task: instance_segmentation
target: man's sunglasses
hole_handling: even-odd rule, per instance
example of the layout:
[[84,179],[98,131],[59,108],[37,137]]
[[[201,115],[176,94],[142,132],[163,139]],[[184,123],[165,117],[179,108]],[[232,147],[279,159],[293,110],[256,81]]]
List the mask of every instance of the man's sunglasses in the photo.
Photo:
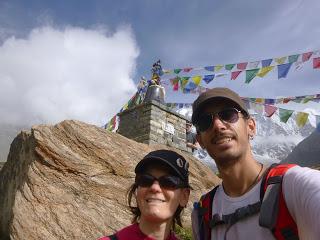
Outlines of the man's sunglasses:
[[143,187],[151,187],[155,180],[157,180],[161,188],[174,189],[180,188],[187,187],[186,185],[179,177],[170,175],[166,175],[159,178],[157,178],[151,175],[147,174],[143,174],[141,175],[137,175],[135,179],[135,182],[138,186]]
[[197,131],[202,132],[203,132],[209,129],[212,125],[213,120],[216,115],[221,121],[222,121],[230,123],[234,123],[238,121],[239,117],[239,113],[241,113],[241,111],[235,108],[226,108],[219,112],[215,113],[210,113],[202,114],[199,118],[196,124]]

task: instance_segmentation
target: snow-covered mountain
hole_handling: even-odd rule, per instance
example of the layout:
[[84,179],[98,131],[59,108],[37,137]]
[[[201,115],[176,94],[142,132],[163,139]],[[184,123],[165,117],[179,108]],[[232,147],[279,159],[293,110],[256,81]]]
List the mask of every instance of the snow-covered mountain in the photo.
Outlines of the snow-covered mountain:
[[[292,151],[297,145],[300,142],[311,134],[315,130],[315,126],[312,126],[309,121],[305,126],[300,128],[297,124],[295,119],[295,112],[292,116],[286,123],[281,122],[279,116],[277,112],[271,117],[267,117],[260,113],[251,112],[252,116],[255,118],[257,127],[257,133],[255,137],[252,141],[252,147],[255,158],[259,161],[265,164],[277,163],[285,159]],[[200,154],[196,153],[195,156],[212,168],[216,170],[214,162],[209,156],[201,152]],[[181,109],[178,109],[177,112],[185,116],[189,119],[191,118],[192,110],[191,108],[185,108]]]

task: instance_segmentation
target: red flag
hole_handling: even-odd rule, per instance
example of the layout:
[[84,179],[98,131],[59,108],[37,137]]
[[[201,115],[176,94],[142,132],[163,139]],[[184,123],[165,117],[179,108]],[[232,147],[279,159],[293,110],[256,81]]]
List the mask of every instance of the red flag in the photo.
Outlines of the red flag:
[[235,80],[239,75],[242,71],[234,71],[236,72],[232,72],[231,75],[231,80]]
[[306,52],[308,53],[303,53],[302,58],[302,60],[303,62],[308,61],[313,53],[314,52]]
[[183,71],[185,72],[189,72],[194,68],[188,67],[190,68],[184,68]]
[[239,63],[237,64],[237,68],[240,70],[245,70],[247,66],[248,62],[243,62],[245,63]]
[[284,104],[289,102],[293,99],[289,98],[284,98],[283,101]]
[[173,91],[178,91],[179,87],[179,82],[178,82],[176,83],[175,83],[173,87]]
[[275,112],[277,109],[278,108],[272,105],[265,105],[265,112],[267,117],[271,117]]
[[313,68],[316,69],[314,68],[319,68],[320,70],[320,57],[316,57],[318,58],[314,58],[313,61]]

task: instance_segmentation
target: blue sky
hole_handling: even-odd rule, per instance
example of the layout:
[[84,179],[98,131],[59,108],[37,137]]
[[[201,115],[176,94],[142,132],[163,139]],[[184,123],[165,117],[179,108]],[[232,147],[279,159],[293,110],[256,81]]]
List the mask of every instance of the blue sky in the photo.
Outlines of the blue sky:
[[[0,4],[0,67],[0,84],[4,86],[0,92],[0,114],[8,117],[1,121],[16,122],[27,121],[28,123],[55,122],[68,118],[77,119],[101,125],[110,117],[119,110],[135,91],[135,86],[141,76],[150,77],[151,66],[157,59],[161,59],[163,68],[167,69],[204,66],[252,61],[291,55],[320,49],[320,30],[317,26],[319,21],[320,4],[318,0],[302,1],[298,0],[268,1],[198,1],[166,0],[90,1],[80,0],[30,1],[2,0]],[[245,97],[259,97],[296,96],[320,93],[320,70],[312,69],[311,61],[299,70],[291,69],[286,79],[277,79],[276,73],[272,73],[265,78],[255,79],[249,84],[244,84],[244,79],[239,77],[236,81],[230,81],[230,77],[222,77],[214,81],[211,86],[224,86],[232,88]],[[167,102],[192,102],[196,96],[168,92]]]

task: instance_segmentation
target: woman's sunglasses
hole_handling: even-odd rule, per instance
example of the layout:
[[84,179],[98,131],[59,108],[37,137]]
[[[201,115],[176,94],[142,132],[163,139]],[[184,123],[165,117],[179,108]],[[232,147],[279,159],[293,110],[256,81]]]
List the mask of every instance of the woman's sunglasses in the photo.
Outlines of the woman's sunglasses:
[[238,121],[239,117],[239,113],[241,113],[241,111],[235,108],[228,108],[216,113],[207,113],[200,116],[196,124],[197,131],[202,132],[203,132],[209,129],[212,125],[213,120],[216,115],[221,121],[222,121],[230,123],[234,123]]
[[151,175],[147,174],[144,174],[136,176],[135,182],[138,186],[143,187],[151,187],[155,180],[157,180],[161,188],[169,188],[174,189],[186,187],[186,185],[179,177],[170,175],[163,176],[159,178],[157,178]]

